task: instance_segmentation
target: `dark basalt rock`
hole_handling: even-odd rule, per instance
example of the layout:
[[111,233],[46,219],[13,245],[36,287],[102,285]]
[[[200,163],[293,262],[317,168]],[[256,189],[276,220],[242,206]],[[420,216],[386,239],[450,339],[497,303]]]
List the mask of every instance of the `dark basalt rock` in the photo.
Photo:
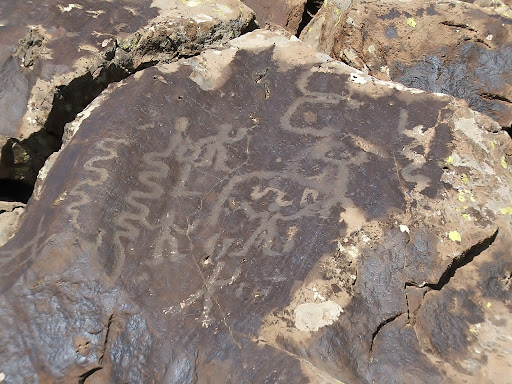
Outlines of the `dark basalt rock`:
[[[498,2],[488,2],[491,9],[464,2],[436,1],[420,2],[416,1],[398,2],[393,0],[372,2],[361,0],[328,0],[301,34],[301,39],[335,58],[381,79],[397,81],[409,87],[413,87],[432,92],[441,92],[466,100],[470,107],[491,117],[507,130],[512,126],[512,18],[512,13],[506,5],[498,6]],[[485,1],[476,3],[483,5]]]
[[[484,335],[511,329],[495,319],[494,307],[509,315],[508,283],[499,286],[491,282],[506,273],[505,259],[510,253],[511,141],[495,123],[448,96],[433,95],[376,80],[273,32],[255,31],[232,41],[224,50],[210,50],[197,57],[148,68],[109,88],[66,129],[67,146],[44,167],[17,235],[0,249],[0,362],[6,383],[33,382],[291,383],[389,383],[482,382],[496,378],[496,360],[506,364],[510,351],[498,357]],[[482,268],[480,278],[461,280],[478,263],[497,266]]]

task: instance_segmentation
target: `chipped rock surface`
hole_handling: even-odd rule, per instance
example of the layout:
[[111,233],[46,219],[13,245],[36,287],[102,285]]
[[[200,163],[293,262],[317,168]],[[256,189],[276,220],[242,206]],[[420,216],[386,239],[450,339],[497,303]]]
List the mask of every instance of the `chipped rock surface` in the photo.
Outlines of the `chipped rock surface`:
[[197,54],[205,47],[219,44],[239,35],[250,26],[254,16],[251,10],[237,0],[185,0],[179,1],[153,0],[123,1],[119,0],[103,1],[77,0],[72,3],[52,0],[48,1],[3,1],[0,5],[0,134],[0,178],[33,185],[38,171],[51,153],[59,148],[64,124],[70,121],[110,83],[118,81],[141,69],[159,62],[169,62],[179,57]]
[[404,1],[326,0],[322,8],[302,32],[301,37],[306,43],[380,79],[397,81],[407,86],[434,92],[446,93],[466,100],[470,107],[487,115],[499,122],[502,127],[508,128],[512,127],[512,18],[496,11],[495,2],[487,2],[490,7],[484,7],[485,2],[435,1]]
[[375,79],[277,33],[256,30],[200,56],[147,68],[109,88],[96,105],[92,105],[67,128],[69,142],[45,168],[16,235],[0,249],[0,368],[6,382],[157,383],[504,383],[511,376],[512,347],[511,292],[512,142],[493,120],[467,108],[462,101]]

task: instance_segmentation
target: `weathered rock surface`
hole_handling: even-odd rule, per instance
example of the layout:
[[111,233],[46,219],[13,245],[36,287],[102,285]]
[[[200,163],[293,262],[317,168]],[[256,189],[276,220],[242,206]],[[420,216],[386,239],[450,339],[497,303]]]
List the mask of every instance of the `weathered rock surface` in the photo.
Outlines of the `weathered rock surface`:
[[267,0],[242,0],[246,5],[253,9],[260,27],[264,27],[266,23],[275,24],[284,27],[289,33],[296,34],[298,30],[304,14],[305,7],[307,0],[285,0],[281,1]]
[[512,370],[511,274],[512,142],[494,121],[465,107],[463,102],[447,96],[430,94],[375,79],[309,49],[304,44],[266,31],[254,31],[230,42],[224,50],[210,50],[197,57],[148,68],[110,88],[67,129],[69,142],[43,171],[16,236],[0,249],[0,369],[7,383],[79,382],[180,383],[340,383],[506,383]]
[[446,93],[466,100],[471,108],[491,116],[504,127],[512,128],[512,19],[500,16],[494,11],[468,3],[453,1],[402,1],[328,0],[301,34],[301,38],[310,45],[380,79],[396,81],[408,86],[430,91]]
[[142,68],[161,62],[168,62],[184,56],[195,55],[206,47],[222,43],[239,35],[250,26],[254,16],[251,10],[237,0],[203,1],[188,0],[176,1],[151,0],[123,1],[119,0],[103,1],[78,0],[72,3],[54,0],[50,1],[5,1],[0,4],[0,139],[0,180],[11,180],[21,185],[33,186],[38,171],[51,153],[59,148],[64,124],[74,119],[75,115],[88,105],[108,84],[122,79]]

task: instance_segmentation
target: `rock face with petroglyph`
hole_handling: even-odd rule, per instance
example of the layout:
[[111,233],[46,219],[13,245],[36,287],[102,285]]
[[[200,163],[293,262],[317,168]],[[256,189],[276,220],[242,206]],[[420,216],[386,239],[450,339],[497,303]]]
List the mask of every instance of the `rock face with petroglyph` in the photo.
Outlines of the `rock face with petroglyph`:
[[[333,57],[383,80],[393,80],[408,86],[434,92],[442,92],[466,100],[471,108],[490,116],[507,129],[512,127],[512,13],[506,13],[507,5],[498,6],[496,2],[477,1],[473,4],[457,1],[404,1],[326,0],[323,6],[301,34],[301,38],[310,45],[327,53]],[[490,7],[483,7],[487,2]]]
[[510,137],[492,120],[470,110],[451,97],[430,94],[374,79],[308,48],[302,43],[267,31],[254,31],[230,42],[223,50],[210,50],[194,58],[146,69],[102,93],[102,100],[71,125],[68,145],[45,167],[17,234],[0,249],[0,341],[0,369],[7,383],[29,382],[232,383],[368,383],[427,383],[498,382],[511,373],[510,304],[512,186]]
[[[78,0],[71,4],[59,0],[25,2],[5,1],[0,4],[0,145],[0,180],[10,180],[12,191],[16,184],[33,186],[38,172],[48,156],[59,148],[64,124],[74,119],[75,115],[83,109],[110,83],[118,81],[139,70],[159,62],[169,62],[179,57],[195,55],[206,47],[222,43],[241,34],[250,26],[254,16],[251,10],[238,0],[204,1],[195,0],[169,1],[165,0],[103,1]],[[23,200],[18,194],[11,199]]]

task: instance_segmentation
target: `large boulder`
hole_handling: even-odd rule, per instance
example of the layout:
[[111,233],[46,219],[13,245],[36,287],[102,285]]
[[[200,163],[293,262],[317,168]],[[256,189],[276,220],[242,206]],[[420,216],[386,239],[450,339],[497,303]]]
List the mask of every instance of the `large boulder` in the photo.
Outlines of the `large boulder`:
[[397,81],[407,86],[434,92],[446,93],[466,100],[471,108],[490,116],[506,128],[512,127],[512,19],[499,15],[494,11],[469,3],[457,1],[404,1],[386,0],[378,1],[350,0],[326,0],[322,8],[303,31],[301,37],[306,43],[380,79]]
[[0,249],[0,370],[5,383],[79,382],[180,383],[483,383],[504,382],[511,376],[511,306],[512,186],[510,137],[492,120],[467,108],[463,101],[378,80],[306,47],[303,43],[268,31],[254,31],[230,42],[223,50],[208,50],[197,57],[148,68],[109,88],[67,128],[67,145],[45,165],[16,235]]
[[[252,11],[237,0],[206,1],[184,0],[180,1],[146,0],[127,1],[115,0],[105,1],[77,0],[72,3],[52,0],[48,1],[3,1],[0,5],[0,159],[0,181],[10,180],[12,191],[27,186],[31,188],[41,167],[48,156],[59,148],[64,124],[70,121],[94,99],[109,84],[120,80],[141,69],[159,62],[168,62],[184,56],[197,54],[206,47],[223,43],[229,39],[238,36],[249,28],[254,17]],[[12,199],[25,200],[25,194],[13,193]]]

